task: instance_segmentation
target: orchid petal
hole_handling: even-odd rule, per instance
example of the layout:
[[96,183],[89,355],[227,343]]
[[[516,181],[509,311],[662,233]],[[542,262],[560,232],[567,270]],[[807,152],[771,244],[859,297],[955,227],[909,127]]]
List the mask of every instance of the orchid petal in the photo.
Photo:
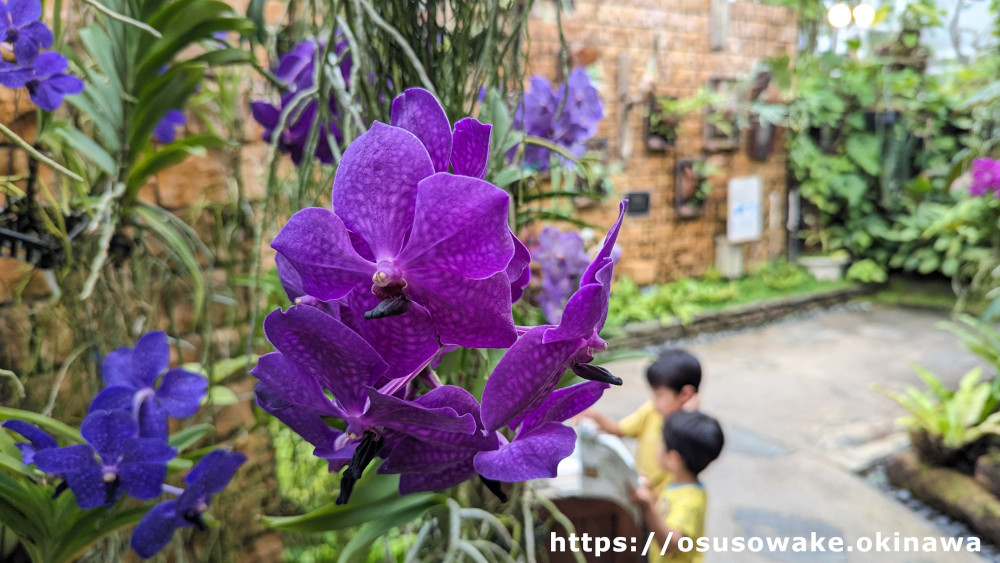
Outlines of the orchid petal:
[[275,352],[260,357],[257,365],[250,371],[276,395],[281,397],[284,401],[296,407],[307,409],[319,414],[344,417],[343,411],[328,400],[318,379],[305,373],[280,352]]
[[222,491],[232,479],[239,468],[247,459],[243,453],[236,451],[231,452],[224,449],[216,449],[205,455],[185,477],[185,481],[190,487],[189,492],[196,498],[202,499],[207,503],[207,496],[216,494]]
[[318,449],[332,449],[334,442],[342,432],[328,426],[318,412],[302,408],[289,402],[269,384],[262,380],[256,385],[255,392],[257,403],[260,407],[284,423]]
[[135,421],[128,412],[120,410],[113,411],[97,411],[90,414],[85,418],[80,427],[81,435],[97,452],[105,464],[110,464],[116,462],[122,452],[126,440],[137,435],[138,429]]
[[365,402],[364,389],[379,379],[387,371],[388,366],[368,343],[342,323],[312,307],[296,306],[285,311],[275,310],[264,320],[264,331],[271,343],[305,374],[315,378],[322,386],[332,391],[337,402],[349,416],[363,414]]
[[455,465],[472,459],[479,449],[465,447],[461,448],[427,444],[418,439],[406,439],[396,445],[392,452],[379,468],[378,473],[388,474],[401,473],[435,473]]
[[595,259],[587,269],[581,279],[581,287],[591,284],[596,282],[596,273],[605,266],[604,260],[610,258],[616,242],[628,203],[628,200],[621,200],[619,207],[619,215],[617,220],[607,234],[603,244]]
[[441,269],[466,278],[482,279],[504,270],[510,261],[514,251],[507,224],[509,197],[507,193],[487,182],[473,178],[448,174],[436,174],[420,182],[417,192],[413,229],[408,242],[395,263],[409,272],[418,269]]
[[375,265],[362,258],[354,249],[347,231],[341,219],[329,210],[321,208],[308,208],[295,213],[272,243],[272,247],[287,258],[299,274],[304,292],[321,300],[337,299],[345,295],[358,285],[369,281],[376,270]]
[[435,322],[442,344],[453,344],[473,348],[504,348],[509,346],[517,339],[510,304],[510,285],[505,273],[501,272],[483,280],[470,280],[442,270],[423,270],[408,276],[409,290],[413,300],[426,308]]
[[104,389],[97,394],[92,401],[88,411],[90,413],[100,410],[113,410],[117,409],[130,410],[134,407],[132,403],[134,397],[138,390],[134,387],[120,386],[111,386]]
[[575,450],[576,433],[572,428],[556,422],[546,422],[525,433],[520,434],[508,444],[502,445],[496,450],[479,452],[474,459],[474,465],[477,472],[485,478],[506,482],[514,482],[540,478],[551,478],[557,476],[557,467],[560,461],[570,455]]
[[170,416],[176,418],[184,418],[194,415],[198,410],[201,401],[207,391],[208,381],[204,376],[178,368],[169,370],[164,376],[162,382],[156,393],[156,399],[160,401],[163,407]]
[[408,131],[417,137],[424,146],[432,161],[435,172],[447,172],[452,153],[452,133],[449,120],[443,108],[434,95],[421,88],[409,88],[395,98],[392,103],[390,124]]
[[609,385],[601,382],[588,381],[559,389],[553,392],[538,408],[527,414],[521,423],[523,430],[538,426],[547,422],[562,422],[571,418],[582,412],[594,404],[602,395]]
[[95,465],[81,470],[65,473],[64,477],[69,487],[75,495],[77,504],[81,509],[88,509],[106,505],[107,495],[106,483],[103,479],[103,472],[101,468]]
[[368,131],[359,137],[345,150],[336,174],[333,187],[333,206],[347,229],[362,236],[370,246],[378,260],[390,259],[398,254],[413,223],[418,182],[434,173],[434,167],[422,143],[408,131],[376,121]]
[[440,349],[436,329],[432,318],[425,308],[417,304],[411,304],[409,310],[404,314],[375,319],[364,319],[364,312],[373,310],[381,301],[366,289],[358,288],[340,301],[342,305],[339,312],[341,320],[370,344],[390,367],[383,377],[393,379],[409,375],[426,364]]
[[581,345],[580,341],[560,341],[545,345],[542,341],[542,334],[550,327],[542,326],[529,330],[512,346],[500,361],[487,381],[482,395],[482,421],[487,430],[496,431],[535,406],[548,395],[557,380],[565,371],[568,360],[574,355]]
[[108,386],[122,386],[131,387],[137,389],[145,387],[144,383],[136,378],[132,366],[132,358],[133,352],[130,348],[123,346],[105,356],[102,363],[101,371],[102,377]]
[[451,164],[455,174],[477,178],[484,179],[486,174],[489,157],[492,125],[484,124],[473,118],[467,117],[455,122],[451,155]]
[[169,433],[168,414],[159,401],[154,399],[144,401],[139,408],[139,436],[146,438],[154,438],[163,440],[167,439]]
[[472,459],[429,474],[420,473],[414,474],[403,474],[400,478],[399,490],[400,494],[406,494],[425,491],[437,491],[453,487],[475,476]]
[[161,495],[161,487],[167,475],[167,468],[165,463],[133,463],[119,468],[118,474],[121,479],[121,488],[137,499],[150,499]]
[[100,469],[100,465],[95,458],[93,448],[85,444],[77,444],[60,448],[54,448],[39,450],[35,453],[35,465],[44,472],[54,474],[64,474],[88,468]]
[[437,408],[426,408],[415,403],[382,394],[372,388],[368,388],[367,393],[372,406],[363,418],[373,426],[380,425],[412,436],[429,439],[438,433],[445,432],[464,434],[471,434],[476,431],[476,422],[471,414],[458,415],[455,410],[449,407]]
[[529,267],[531,260],[531,256],[526,246],[511,232],[511,238],[514,244],[515,249],[514,254],[507,267],[506,273],[511,285],[511,297],[512,303],[518,301],[522,296],[525,288],[530,282],[531,276]]
[[169,348],[166,334],[160,330],[144,334],[137,342],[132,353],[132,373],[135,380],[142,383],[141,387],[152,387],[158,376],[166,370],[169,364]]
[[40,0],[8,0],[7,7],[11,21],[15,26],[20,27],[33,21],[41,19],[42,13],[42,9]]
[[568,301],[563,311],[559,326],[547,330],[543,337],[542,342],[546,344],[560,341],[584,339],[589,339],[595,332],[595,327],[607,317],[609,298],[609,287],[602,284],[594,283],[580,288]]
[[178,501],[170,500],[158,504],[147,512],[131,534],[130,547],[142,558],[151,558],[168,544],[177,528],[191,525],[176,515],[175,507]]

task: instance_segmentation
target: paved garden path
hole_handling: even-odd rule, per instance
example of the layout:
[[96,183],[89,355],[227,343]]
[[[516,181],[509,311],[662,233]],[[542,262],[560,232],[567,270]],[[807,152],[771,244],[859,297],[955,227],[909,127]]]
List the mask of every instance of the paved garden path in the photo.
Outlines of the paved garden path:
[[[955,336],[934,326],[947,317],[936,311],[876,307],[827,312],[740,333],[681,343],[701,358],[704,370],[702,409],[722,420],[728,444],[719,460],[703,474],[710,498],[706,532],[711,536],[808,536],[813,531],[824,537],[841,536],[848,545],[865,536],[942,536],[940,529],[877,489],[856,473],[887,453],[906,447],[906,437],[893,423],[904,411],[870,386],[875,383],[898,390],[909,384],[921,384],[910,366],[915,362],[939,374],[950,386],[977,363],[973,356],[960,347]],[[983,561],[983,557],[950,553],[774,553],[708,554],[707,562],[808,561],[948,562]],[[597,408],[617,418],[626,415],[646,399],[645,360],[627,360],[605,365],[625,380],[624,386],[607,391]]]

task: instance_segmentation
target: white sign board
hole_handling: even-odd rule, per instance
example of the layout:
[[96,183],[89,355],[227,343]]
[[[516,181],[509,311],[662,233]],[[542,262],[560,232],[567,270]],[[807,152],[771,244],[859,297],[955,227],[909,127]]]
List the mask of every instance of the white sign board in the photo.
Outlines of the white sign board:
[[757,176],[731,178],[728,183],[728,202],[727,237],[730,243],[738,243],[756,240],[761,238],[763,223],[763,183],[761,177]]

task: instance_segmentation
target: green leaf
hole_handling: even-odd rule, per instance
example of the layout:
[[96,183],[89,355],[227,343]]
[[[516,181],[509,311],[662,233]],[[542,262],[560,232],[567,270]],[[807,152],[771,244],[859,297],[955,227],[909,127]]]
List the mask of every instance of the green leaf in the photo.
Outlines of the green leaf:
[[855,134],[848,138],[845,145],[846,151],[852,160],[868,174],[874,176],[878,175],[881,167],[879,159],[882,151],[878,137],[874,135]]
[[56,437],[72,444],[81,443],[84,441],[80,435],[79,430],[59,421],[41,414],[24,410],[6,407],[0,407],[0,420],[13,419],[17,419],[32,423]]
[[[413,499],[408,508],[393,511],[375,520],[369,521],[356,531],[339,555],[337,563],[345,563],[355,561],[366,553],[373,542],[390,530],[416,520],[421,517],[434,507],[443,503],[443,497],[439,495],[433,495],[425,499]],[[408,499],[414,495],[410,495],[399,500]],[[430,497],[441,497],[435,499]]]
[[203,437],[214,429],[214,426],[210,424],[197,424],[184,429],[170,435],[168,439],[169,445],[175,448],[180,452],[185,450],[197,442]]
[[196,256],[185,236],[172,223],[176,223],[176,219],[172,217],[165,217],[169,212],[140,202],[134,209],[134,213],[148,228],[159,236],[164,243],[175,255],[188,272],[194,285],[193,297],[194,323],[198,323],[205,302],[206,290],[205,280]]
[[111,176],[116,175],[117,164],[114,158],[106,151],[89,137],[74,127],[64,122],[57,122],[52,124],[54,134],[63,139],[68,146],[75,152],[84,156],[93,163],[102,171]]
[[128,177],[127,186],[128,190],[132,191],[140,189],[150,177],[167,168],[181,163],[190,156],[206,156],[205,147],[223,147],[227,145],[225,141],[212,134],[199,134],[173,142],[157,151],[152,155],[138,162],[133,168]]
[[237,404],[241,402],[237,395],[230,388],[220,385],[213,385],[208,391],[203,403],[215,406],[227,406]]

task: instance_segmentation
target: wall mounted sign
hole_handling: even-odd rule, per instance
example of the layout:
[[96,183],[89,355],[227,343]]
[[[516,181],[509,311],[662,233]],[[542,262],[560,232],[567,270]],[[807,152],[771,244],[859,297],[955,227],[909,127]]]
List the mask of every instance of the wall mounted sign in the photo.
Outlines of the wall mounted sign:
[[636,192],[629,192],[625,194],[625,198],[628,199],[628,203],[626,211],[626,215],[631,216],[645,216],[649,214],[650,204],[650,193],[647,191],[640,191]]
[[763,183],[760,176],[747,176],[731,178],[728,183],[727,239],[732,243],[745,242],[761,239],[763,224]]

